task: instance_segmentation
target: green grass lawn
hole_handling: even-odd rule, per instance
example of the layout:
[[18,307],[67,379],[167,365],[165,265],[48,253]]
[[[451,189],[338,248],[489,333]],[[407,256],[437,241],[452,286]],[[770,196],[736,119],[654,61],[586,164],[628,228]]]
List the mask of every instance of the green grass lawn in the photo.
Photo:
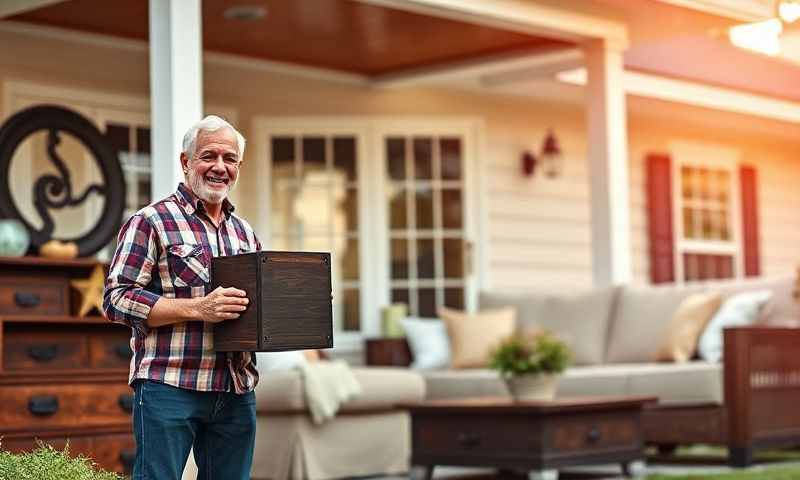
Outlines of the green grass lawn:
[[800,480],[800,467],[790,468],[775,467],[765,470],[746,471],[707,475],[679,475],[675,476],[669,475],[648,475],[646,480]]
[[[771,480],[800,480],[800,466],[782,466],[778,464],[768,465],[774,462],[800,462],[800,450],[796,449],[774,450],[764,450],[755,452],[755,461],[756,467],[740,471],[716,474],[659,475],[648,475],[647,480],[754,480],[758,479]],[[727,449],[723,447],[700,445],[681,447],[676,451],[676,457],[682,461],[691,461],[697,459],[709,459],[716,462],[724,463],[727,457]]]

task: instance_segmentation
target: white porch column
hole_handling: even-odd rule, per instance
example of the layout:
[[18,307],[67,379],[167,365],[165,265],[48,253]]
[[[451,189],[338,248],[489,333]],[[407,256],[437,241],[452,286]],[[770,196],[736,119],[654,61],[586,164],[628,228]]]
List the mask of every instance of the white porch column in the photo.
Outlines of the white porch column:
[[151,124],[151,149],[152,159],[151,192],[153,200],[158,200],[172,193],[183,176],[179,160],[182,138],[187,129],[200,118],[203,112],[201,4],[200,0],[149,0]]
[[586,66],[588,75],[587,82],[588,154],[590,167],[593,282],[595,286],[605,286],[630,282],[632,275],[632,262],[630,222],[628,160],[625,91],[623,83],[623,67],[622,45],[615,45],[602,40],[594,40],[585,45]]

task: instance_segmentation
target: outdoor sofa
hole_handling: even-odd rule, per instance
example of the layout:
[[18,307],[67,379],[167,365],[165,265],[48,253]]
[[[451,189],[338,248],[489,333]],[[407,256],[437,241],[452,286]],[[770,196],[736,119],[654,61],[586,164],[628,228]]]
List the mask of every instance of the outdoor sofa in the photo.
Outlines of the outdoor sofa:
[[[751,464],[753,450],[769,446],[800,445],[800,329],[793,328],[800,323],[800,313],[793,297],[794,277],[785,277],[687,286],[627,286],[561,295],[483,292],[479,301],[481,310],[513,306],[517,312],[517,328],[546,327],[566,340],[574,349],[576,363],[558,379],[557,396],[608,395],[641,395],[659,397],[658,404],[646,410],[644,417],[646,441],[667,452],[682,444],[700,443],[726,445],[729,450],[729,462],[736,467]],[[694,359],[687,362],[659,362],[654,359],[677,306],[693,292],[719,292],[725,299],[738,292],[769,290],[773,295],[760,311],[755,326],[724,329],[724,359],[718,363]],[[505,384],[494,370],[485,369],[446,369],[423,370],[428,399],[507,395]]]

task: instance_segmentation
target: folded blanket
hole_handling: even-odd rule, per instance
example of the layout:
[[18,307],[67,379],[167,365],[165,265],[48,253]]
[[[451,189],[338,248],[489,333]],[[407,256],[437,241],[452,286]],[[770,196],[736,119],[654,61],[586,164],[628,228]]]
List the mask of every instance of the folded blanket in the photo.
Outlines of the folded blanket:
[[297,366],[303,379],[306,402],[311,414],[314,423],[318,425],[335,416],[342,403],[361,394],[361,387],[347,363],[340,360],[328,361],[306,362]]

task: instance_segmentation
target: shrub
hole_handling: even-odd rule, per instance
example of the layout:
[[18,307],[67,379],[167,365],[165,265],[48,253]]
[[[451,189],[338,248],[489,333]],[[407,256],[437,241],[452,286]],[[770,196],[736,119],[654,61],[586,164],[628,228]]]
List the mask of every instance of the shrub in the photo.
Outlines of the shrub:
[[69,457],[69,444],[61,451],[40,442],[38,448],[29,452],[14,454],[3,450],[0,444],[0,480],[119,480],[123,478],[115,473],[102,471],[89,459],[81,456]]
[[499,371],[505,377],[528,374],[554,374],[563,372],[569,365],[571,361],[571,353],[568,346],[549,332],[532,335],[516,335],[509,337],[503,341],[491,352],[490,367]]

